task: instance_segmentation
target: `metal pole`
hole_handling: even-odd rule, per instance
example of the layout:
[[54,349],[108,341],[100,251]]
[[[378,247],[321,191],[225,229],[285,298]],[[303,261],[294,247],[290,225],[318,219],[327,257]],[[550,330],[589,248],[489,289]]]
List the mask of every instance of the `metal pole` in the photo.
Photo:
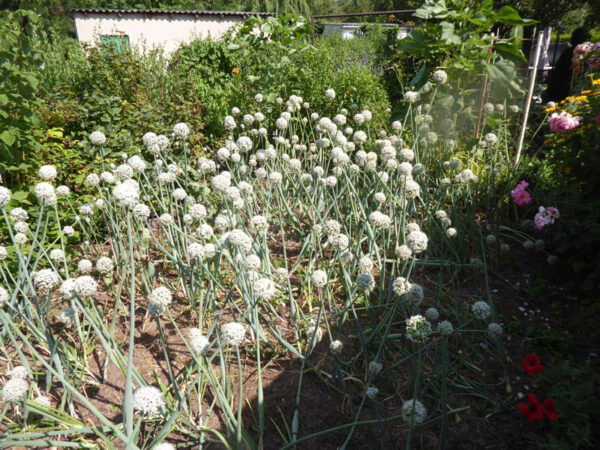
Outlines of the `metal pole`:
[[538,66],[542,43],[544,35],[543,30],[539,32],[538,37],[535,56],[534,60],[533,71],[531,75],[529,88],[525,108],[522,128],[520,134],[516,158],[515,163],[515,167],[519,163],[525,135],[530,107],[534,89]]

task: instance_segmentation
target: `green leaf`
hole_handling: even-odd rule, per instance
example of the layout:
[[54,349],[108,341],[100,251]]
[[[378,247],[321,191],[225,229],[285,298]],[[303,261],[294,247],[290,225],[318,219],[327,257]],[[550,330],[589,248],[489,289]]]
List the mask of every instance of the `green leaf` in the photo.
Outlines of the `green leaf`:
[[10,131],[12,130],[4,130],[0,135],[0,140],[1,140],[8,146],[12,146],[16,140],[16,136]]
[[527,62],[527,61],[519,47],[517,41],[514,39],[508,42],[499,42],[493,45],[493,50],[497,53],[505,58],[511,59],[520,62]]
[[12,199],[18,202],[22,202],[24,200],[28,197],[29,193],[25,191],[17,191],[12,194]]
[[440,23],[442,30],[441,39],[448,44],[455,44],[459,45],[463,42],[460,37],[454,33],[454,24],[444,21]]
[[486,65],[486,69],[491,80],[498,82],[504,83],[508,83],[514,79],[516,75],[515,64],[511,61],[503,59],[493,64]]
[[539,22],[531,19],[525,19],[521,18],[517,11],[513,7],[509,6],[504,6],[495,14],[495,22],[499,22],[512,25],[530,25]]

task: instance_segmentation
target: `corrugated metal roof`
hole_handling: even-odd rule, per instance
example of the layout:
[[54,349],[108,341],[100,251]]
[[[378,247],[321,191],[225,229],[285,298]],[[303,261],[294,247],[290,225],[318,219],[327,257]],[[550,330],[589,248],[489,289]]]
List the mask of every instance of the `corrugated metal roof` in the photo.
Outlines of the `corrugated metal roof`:
[[134,9],[127,9],[123,10],[117,9],[98,9],[78,8],[74,8],[70,10],[72,13],[91,14],[112,14],[119,15],[132,14],[155,15],[193,15],[198,16],[202,15],[215,16],[240,16],[244,17],[253,16],[261,16],[265,17],[274,15],[272,13],[260,12],[247,12],[225,11],[211,11],[189,10],[168,10],[146,9],[142,9],[138,10]]

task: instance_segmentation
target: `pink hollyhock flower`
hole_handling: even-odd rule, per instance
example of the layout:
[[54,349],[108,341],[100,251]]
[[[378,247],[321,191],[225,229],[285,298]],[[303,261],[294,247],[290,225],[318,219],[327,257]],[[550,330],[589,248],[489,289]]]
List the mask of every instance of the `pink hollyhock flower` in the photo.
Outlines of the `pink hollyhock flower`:
[[600,125],[600,110],[595,118],[595,122]]
[[574,116],[564,111],[559,114],[554,112],[548,120],[550,127],[551,131],[565,132],[570,130],[579,126],[579,116]]

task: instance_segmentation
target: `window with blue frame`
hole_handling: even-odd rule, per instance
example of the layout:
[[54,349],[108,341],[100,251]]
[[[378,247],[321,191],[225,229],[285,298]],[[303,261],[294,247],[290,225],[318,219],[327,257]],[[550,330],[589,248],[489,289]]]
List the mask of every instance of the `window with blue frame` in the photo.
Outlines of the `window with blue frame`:
[[129,38],[128,35],[120,34],[118,35],[105,35],[101,36],[101,45],[105,51],[105,55],[108,53],[116,53],[121,54],[129,50],[130,48]]

